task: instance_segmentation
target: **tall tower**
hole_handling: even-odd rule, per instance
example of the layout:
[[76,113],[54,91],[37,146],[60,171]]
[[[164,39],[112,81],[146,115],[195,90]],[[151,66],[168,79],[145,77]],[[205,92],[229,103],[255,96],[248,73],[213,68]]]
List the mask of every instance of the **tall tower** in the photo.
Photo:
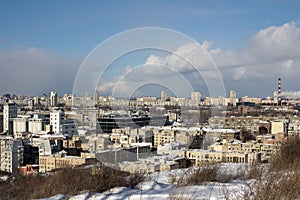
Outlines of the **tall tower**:
[[7,134],[12,135],[13,133],[13,123],[11,119],[17,117],[17,105],[14,103],[8,103],[4,105],[3,114],[3,131],[9,133]]
[[167,96],[165,91],[161,91],[161,99],[162,101],[166,101],[167,100]]
[[56,92],[52,91],[51,90],[50,99],[50,106],[52,107],[56,107],[58,104],[58,97]]
[[36,96],[33,98],[34,102],[35,107],[36,106],[40,104],[40,100],[38,96]]
[[191,101],[198,103],[201,101],[201,93],[199,92],[191,92]]
[[277,93],[278,97],[278,106],[282,105],[281,104],[281,95],[280,97],[281,91],[281,78],[278,78],[278,89]]
[[64,119],[64,112],[59,110],[60,111],[54,111],[50,113],[50,126],[52,127],[52,131],[55,133],[59,133],[61,131],[61,127],[60,129],[62,123]]
[[230,90],[230,98],[229,96],[230,100],[230,104],[234,106],[236,106],[236,100],[237,102],[236,97],[237,96],[235,90]]
[[94,97],[94,101],[96,105],[99,100],[99,94],[97,90],[95,90]]

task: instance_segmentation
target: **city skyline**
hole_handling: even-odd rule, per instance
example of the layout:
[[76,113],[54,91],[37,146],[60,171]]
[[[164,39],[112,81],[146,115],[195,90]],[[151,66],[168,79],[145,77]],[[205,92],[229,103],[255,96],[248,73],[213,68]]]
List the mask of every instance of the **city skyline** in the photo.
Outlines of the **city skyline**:
[[[56,90],[61,97],[65,93],[71,93],[76,74],[81,64],[90,51],[101,42],[113,35],[129,29],[143,27],[162,27],[172,29],[184,33],[197,41],[210,55],[218,66],[224,82],[227,96],[232,88],[236,91],[238,96],[251,96],[262,97],[273,96],[273,92],[277,89],[276,81],[279,76],[283,79],[282,91],[294,91],[290,94],[297,94],[298,89],[299,64],[300,31],[298,10],[300,3],[293,1],[257,1],[225,2],[219,1],[215,4],[192,1],[188,4],[178,1],[170,3],[155,1],[154,3],[133,1],[125,2],[117,1],[112,3],[92,1],[84,5],[78,1],[73,3],[65,2],[60,2],[56,4],[49,2],[38,3],[30,2],[5,2],[1,8],[0,23],[2,27],[0,31],[0,65],[1,69],[0,80],[0,94],[11,93],[18,94],[22,93],[33,96]],[[144,51],[121,58],[115,62],[106,82],[100,86],[100,95],[109,95],[111,83],[117,80],[125,71],[147,63],[150,59],[156,58],[157,63],[174,61],[169,59],[170,55],[155,51]],[[152,86],[152,89],[148,87],[142,88],[140,94],[149,92],[148,96],[159,96],[162,87]],[[195,84],[195,91],[200,91],[204,97],[209,95],[203,83]],[[188,54],[192,53],[194,48],[183,43],[179,50]],[[142,71],[138,76],[147,77],[147,73]],[[161,77],[161,73],[157,72],[157,77]],[[187,68],[183,65],[182,72]],[[176,62],[173,67],[177,69]]]
[[300,70],[300,0],[216,0],[212,1],[184,0],[165,1],[159,0],[113,0],[109,1],[89,0],[55,1],[15,0],[1,2],[0,11],[0,199],[195,199],[296,199],[300,199],[300,151],[300,89],[299,84]]

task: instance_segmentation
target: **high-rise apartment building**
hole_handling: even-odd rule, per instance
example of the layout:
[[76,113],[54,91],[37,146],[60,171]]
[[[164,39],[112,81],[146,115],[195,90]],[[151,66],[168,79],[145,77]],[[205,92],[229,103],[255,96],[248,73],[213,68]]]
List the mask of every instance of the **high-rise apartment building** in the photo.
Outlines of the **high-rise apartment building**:
[[99,94],[97,90],[96,90],[94,94],[94,101],[96,104],[99,100]]
[[234,106],[236,106],[237,100],[238,102],[237,96],[235,90],[231,90],[230,93],[230,98],[229,96],[230,102],[230,104]]
[[37,96],[36,95],[33,99],[35,107],[36,106],[40,105],[40,98]]
[[64,112],[62,111],[54,111],[50,113],[50,124],[52,128],[52,131],[55,133],[59,133],[60,131],[60,127],[64,119]]
[[52,91],[51,90],[50,99],[50,106],[52,107],[56,107],[58,104],[58,96],[56,92]]
[[10,135],[14,134],[13,133],[13,125],[12,118],[16,118],[17,116],[17,105],[14,103],[8,103],[4,105],[3,114],[3,132],[7,132]]
[[10,173],[17,172],[18,168],[18,167],[22,166],[23,162],[23,157],[24,147],[21,140],[16,140],[11,137],[0,137],[0,171],[4,171]]
[[191,92],[191,101],[195,103],[199,103],[201,100],[201,93],[199,92]]
[[162,101],[166,101],[167,100],[167,96],[165,91],[161,91],[161,99]]

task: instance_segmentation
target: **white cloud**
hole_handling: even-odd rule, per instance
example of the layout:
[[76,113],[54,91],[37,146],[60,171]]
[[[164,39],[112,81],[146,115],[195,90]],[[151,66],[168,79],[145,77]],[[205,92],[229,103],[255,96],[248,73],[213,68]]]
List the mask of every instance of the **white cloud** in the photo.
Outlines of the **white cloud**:
[[[212,43],[206,40],[202,45],[191,43],[181,46],[175,51],[165,56],[152,55],[148,56],[143,65],[135,67],[127,66],[123,71],[123,75],[115,77],[109,81],[100,83],[98,89],[103,92],[105,91],[109,93],[109,90],[114,90],[111,92],[117,93],[118,96],[131,95],[127,92],[136,89],[146,84],[158,84],[167,88],[175,94],[179,95],[179,93],[189,96],[195,85],[199,84],[199,80],[203,78],[216,80],[218,78],[218,72],[206,51],[206,49],[211,47]],[[181,88],[182,92],[177,89]]]
[[224,51],[217,49],[210,50],[211,55],[221,69],[228,71],[223,73],[225,79],[230,80],[231,78],[235,80],[251,79],[264,78],[269,78],[279,76],[291,75],[295,76],[300,74],[299,66],[300,50],[300,29],[295,22],[290,22],[280,26],[272,26],[262,30],[250,38],[244,49],[240,51]]
[[[184,87],[191,87],[185,84],[191,84],[193,88],[201,90],[204,88],[199,86],[200,79],[204,76],[211,82],[220,78],[208,53],[220,69],[225,82],[235,81],[239,81],[240,85],[233,85],[233,89],[237,89],[250,91],[252,89],[246,88],[241,88],[242,83],[250,80],[252,85],[257,87],[252,90],[257,92],[261,85],[271,80],[276,80],[277,76],[289,81],[290,85],[285,85],[287,89],[293,83],[297,83],[300,75],[300,29],[297,23],[293,22],[289,22],[280,26],[271,26],[264,29],[260,30],[250,38],[242,50],[237,51],[231,50],[223,50],[217,47],[210,41],[205,41],[201,44],[189,43],[179,47],[176,51],[165,56],[151,55],[146,59],[143,65],[137,67],[129,66],[123,68],[123,75],[119,76],[105,78],[99,85],[99,90],[103,93],[109,93],[114,89],[124,93],[142,84],[146,84],[150,82],[156,82],[165,86],[184,89]],[[76,71],[80,65],[81,59],[64,57],[40,48],[33,47],[29,48],[17,48],[11,51],[0,51],[0,92],[7,92],[34,94],[40,93],[46,90],[55,89],[63,91],[72,89],[74,79]],[[273,93],[273,89],[269,93]]]
[[203,48],[206,50],[207,50],[211,47],[213,46],[213,42],[209,41],[204,41],[201,46]]
[[[266,81],[275,80],[279,77],[296,81],[300,75],[300,29],[296,22],[291,22],[278,26],[271,26],[261,30],[251,37],[243,49],[239,51],[227,50],[223,50],[219,48],[213,48],[213,43],[209,41],[204,41],[200,46],[207,51],[219,68],[225,81],[246,81],[253,80],[252,84],[256,86],[253,90],[261,89],[259,84],[266,83]],[[180,47],[173,53],[166,56],[150,55],[146,60],[144,65],[138,71],[134,67],[130,67],[125,71],[126,82],[135,82],[149,79],[162,79],[171,75],[172,71],[183,74],[188,73],[192,73],[187,81],[193,84],[199,80],[199,76],[194,72],[197,70],[201,71],[201,75],[211,79],[218,78],[218,74],[214,68],[213,63],[203,50],[199,51],[199,46],[194,43],[189,43]],[[176,86],[182,84],[173,80],[173,85]],[[235,85],[236,89],[241,89],[239,85]],[[196,64],[193,67],[189,62]],[[166,65],[170,70],[166,70]],[[121,77],[115,77],[116,80]],[[256,84],[255,80],[259,80]],[[245,90],[250,88],[242,88]]]
[[292,57],[299,56],[300,40],[300,29],[295,22],[290,22],[280,26],[271,26],[267,28],[260,30],[256,35],[252,37],[249,41],[247,52],[253,54],[253,55],[262,59],[279,58],[287,58]]

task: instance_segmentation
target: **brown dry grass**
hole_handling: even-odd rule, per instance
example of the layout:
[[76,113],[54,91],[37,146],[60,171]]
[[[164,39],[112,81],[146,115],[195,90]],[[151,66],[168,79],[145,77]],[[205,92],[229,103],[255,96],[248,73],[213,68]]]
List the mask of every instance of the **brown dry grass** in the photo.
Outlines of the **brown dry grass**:
[[256,199],[274,200],[285,199],[291,200],[296,199],[300,199],[300,136],[289,136],[286,140],[282,145],[279,151],[273,158],[270,164],[267,168],[268,172],[261,176],[256,178],[256,181],[253,189],[254,193],[253,198]]
[[0,199],[29,199],[44,198],[60,194],[75,195],[82,191],[91,192],[103,192],[115,187],[135,187],[136,185],[144,180],[144,175],[140,174],[130,175],[127,173],[118,171],[108,167],[102,166],[96,173],[92,174],[90,170],[85,169],[81,169],[67,168],[57,172],[53,175],[47,177],[39,176],[29,176],[31,177],[16,176],[12,179],[1,184],[0,185]]
[[253,184],[249,184],[247,190],[243,199],[274,200],[289,200],[300,199],[300,136],[291,136],[286,138],[286,142],[283,142],[278,152],[273,157],[270,164],[260,164],[258,163],[251,165],[247,168],[239,168],[235,174],[220,169],[220,165],[215,164],[188,170],[186,174],[178,180],[178,187],[193,185],[205,185],[210,182],[226,183],[235,180],[247,180],[251,179],[255,180]]

